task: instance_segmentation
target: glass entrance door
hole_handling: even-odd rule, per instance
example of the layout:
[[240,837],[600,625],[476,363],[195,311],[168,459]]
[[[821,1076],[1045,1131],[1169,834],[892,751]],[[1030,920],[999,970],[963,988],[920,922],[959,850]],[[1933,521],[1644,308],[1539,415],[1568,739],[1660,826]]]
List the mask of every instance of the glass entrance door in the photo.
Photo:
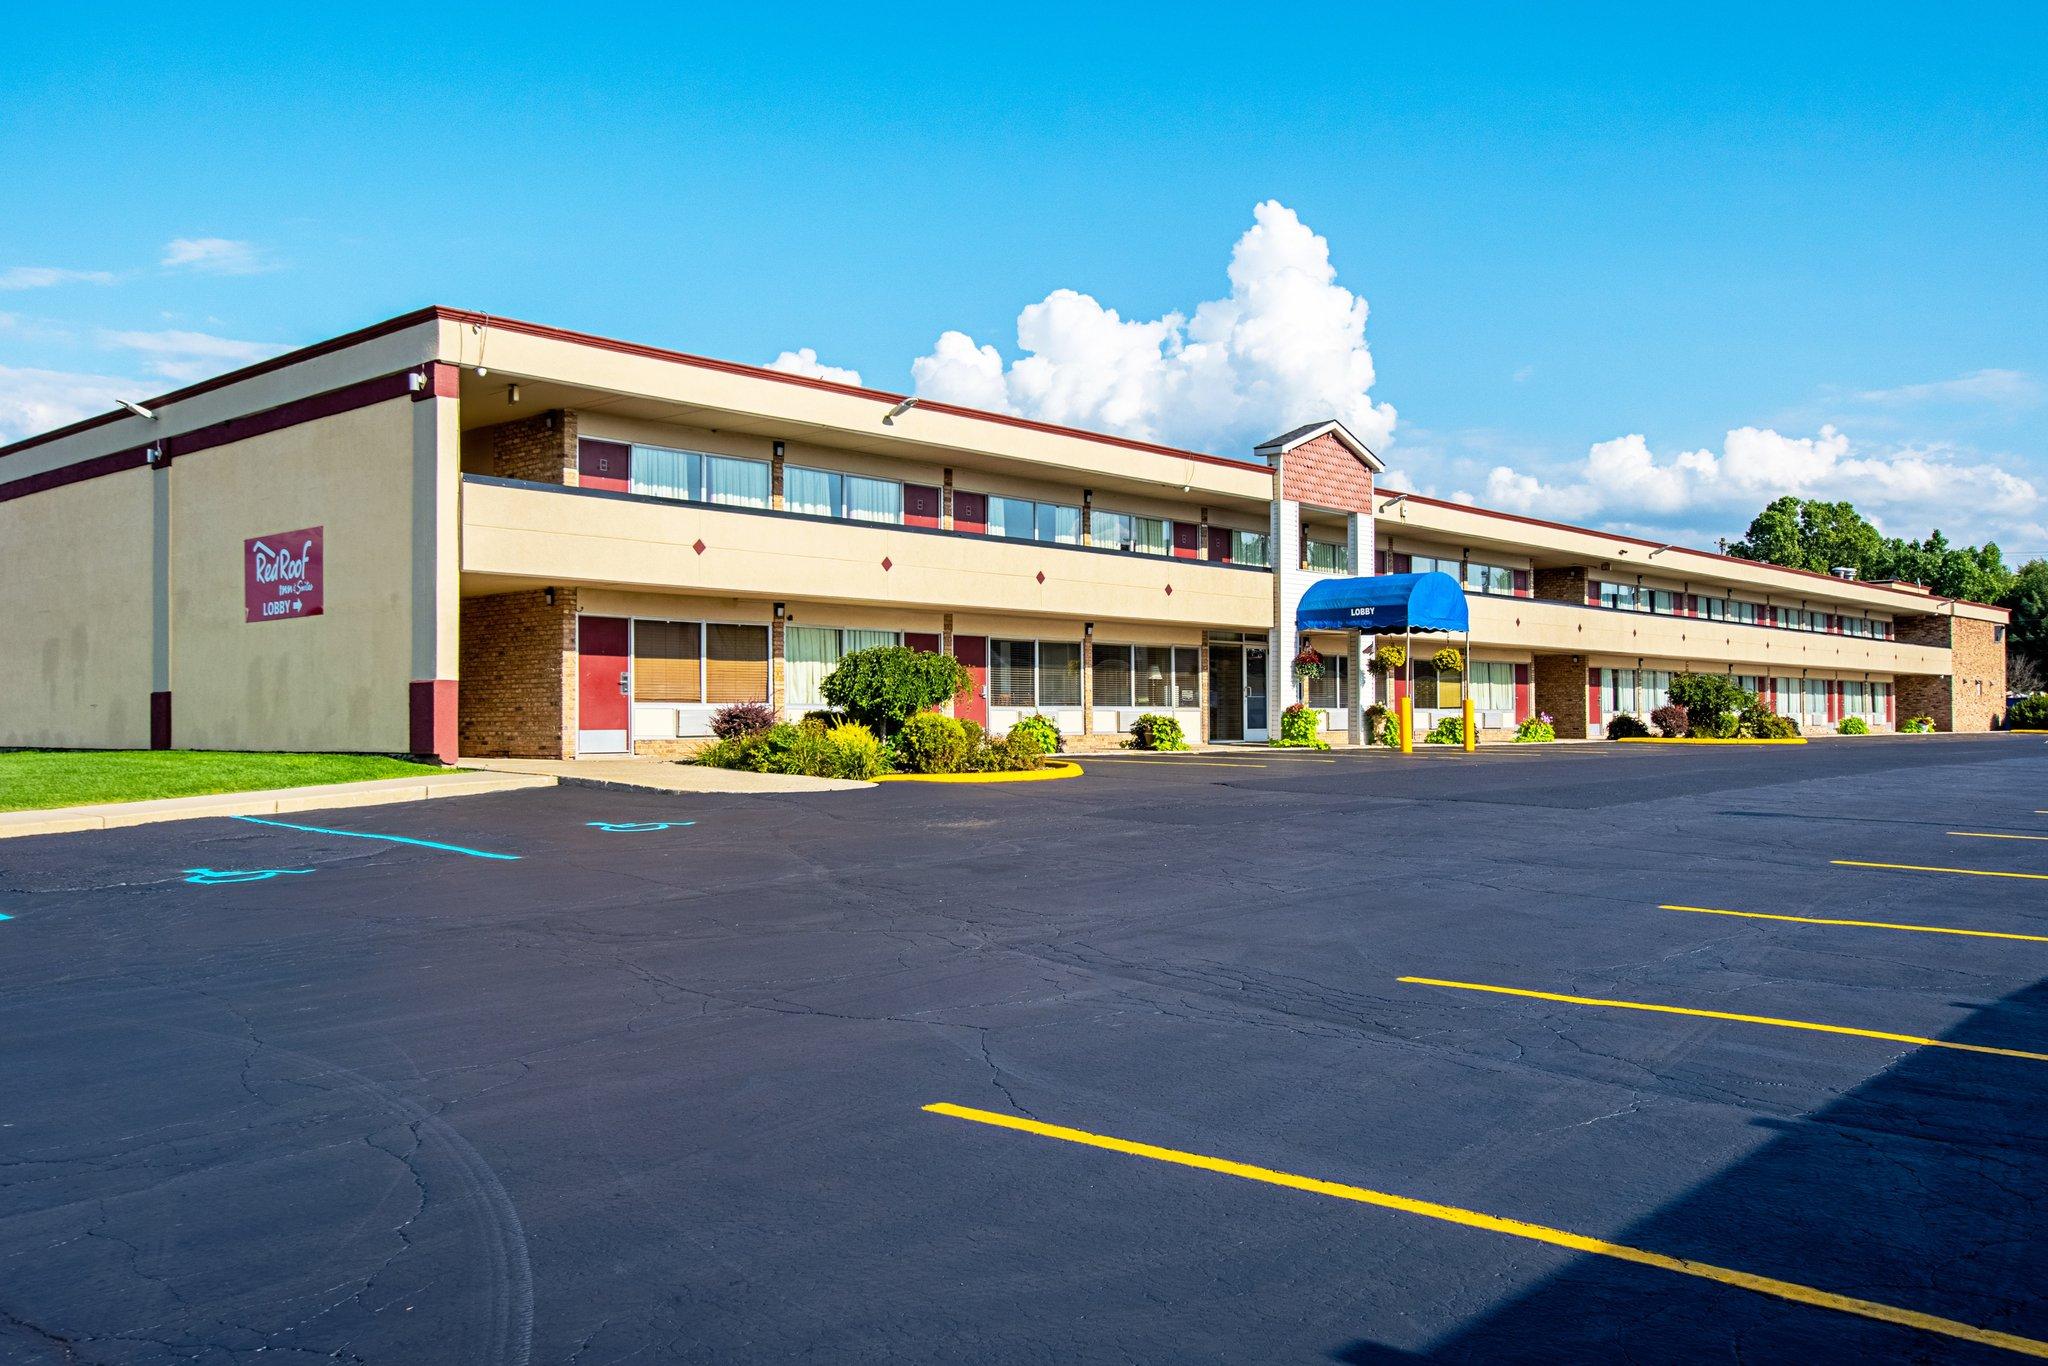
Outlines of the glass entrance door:
[[1253,741],[1264,741],[1268,739],[1267,649],[1247,646],[1244,652],[1245,685],[1244,690],[1244,738]]
[[1244,710],[1243,703],[1243,650],[1235,643],[1210,645],[1210,683],[1209,694],[1211,739],[1218,741],[1242,740]]

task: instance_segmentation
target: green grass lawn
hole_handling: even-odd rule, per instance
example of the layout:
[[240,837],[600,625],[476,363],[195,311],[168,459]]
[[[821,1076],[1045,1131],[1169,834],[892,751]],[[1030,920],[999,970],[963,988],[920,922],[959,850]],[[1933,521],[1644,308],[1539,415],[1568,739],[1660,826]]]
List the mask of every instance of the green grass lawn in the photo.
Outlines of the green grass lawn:
[[330,754],[131,750],[127,751],[0,751],[0,812],[417,776],[440,771],[438,766],[379,756]]

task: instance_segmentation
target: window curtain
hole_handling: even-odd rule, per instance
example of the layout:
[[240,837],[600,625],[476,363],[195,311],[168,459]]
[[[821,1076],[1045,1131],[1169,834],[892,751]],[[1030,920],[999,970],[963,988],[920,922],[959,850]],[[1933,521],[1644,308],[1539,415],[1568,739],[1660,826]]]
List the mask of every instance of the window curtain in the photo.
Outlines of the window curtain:
[[1132,650],[1131,646],[1098,644],[1093,647],[1094,704],[1099,707],[1129,707],[1133,705]]
[[679,500],[694,500],[698,498],[699,456],[695,453],[658,447],[636,445],[632,447],[630,489],[635,493]]
[[792,709],[816,709],[826,705],[821,690],[822,682],[839,658],[839,632],[829,628],[789,626],[785,632],[785,689],[788,706]]
[[1030,501],[992,495],[988,500],[987,523],[987,534],[1004,537],[1031,539],[1034,534],[1034,504]]
[[1235,531],[1231,533],[1233,540],[1233,559],[1236,563],[1261,567],[1269,567],[1269,559],[1266,534],[1240,531]]
[[639,701],[696,703],[702,700],[700,624],[636,620],[632,629],[634,664],[633,676],[634,694]]
[[1038,705],[1042,707],[1078,707],[1081,703],[1080,644],[1071,642],[1040,642],[1038,649]]
[[819,516],[838,516],[839,492],[834,486],[839,476],[829,471],[786,464],[784,474],[784,490],[785,510]]
[[1036,505],[1036,540],[1066,544],[1078,544],[1080,540],[1080,515],[1078,507],[1042,503]]
[[1101,548],[1132,549],[1134,542],[1134,520],[1131,515],[1097,510],[1092,513],[1090,531],[1092,545]]
[[850,653],[857,650],[899,645],[901,641],[900,633],[892,631],[864,630],[846,630],[841,633],[843,652]]
[[848,475],[844,477],[845,516],[853,520],[900,525],[903,515],[903,499],[902,486],[899,482]]
[[707,500],[714,504],[739,506],[766,507],[769,501],[770,467],[766,462],[725,457],[711,456],[705,458]]
[[1164,519],[1140,517],[1135,519],[1134,536],[1134,549],[1141,553],[1160,555],[1168,555],[1170,551],[1168,522]]

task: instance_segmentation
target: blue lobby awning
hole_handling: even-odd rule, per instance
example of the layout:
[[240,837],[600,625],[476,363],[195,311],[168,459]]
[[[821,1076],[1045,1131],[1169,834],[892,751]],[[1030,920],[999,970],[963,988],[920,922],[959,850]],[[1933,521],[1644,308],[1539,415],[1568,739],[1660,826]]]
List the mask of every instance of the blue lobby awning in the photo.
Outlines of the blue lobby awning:
[[1455,578],[1440,571],[1319,580],[1302,596],[1297,615],[1297,630],[1357,630],[1368,634],[1414,632],[1468,632],[1469,618],[1464,591]]

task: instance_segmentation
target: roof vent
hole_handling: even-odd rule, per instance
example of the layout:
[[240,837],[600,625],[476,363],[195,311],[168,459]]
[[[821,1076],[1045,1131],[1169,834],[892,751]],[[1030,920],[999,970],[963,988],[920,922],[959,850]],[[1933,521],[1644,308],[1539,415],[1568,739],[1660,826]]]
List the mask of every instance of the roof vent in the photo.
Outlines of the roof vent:
[[1831,574],[1838,579],[1853,581],[1857,578],[1855,567],[1839,566],[1831,569]]

